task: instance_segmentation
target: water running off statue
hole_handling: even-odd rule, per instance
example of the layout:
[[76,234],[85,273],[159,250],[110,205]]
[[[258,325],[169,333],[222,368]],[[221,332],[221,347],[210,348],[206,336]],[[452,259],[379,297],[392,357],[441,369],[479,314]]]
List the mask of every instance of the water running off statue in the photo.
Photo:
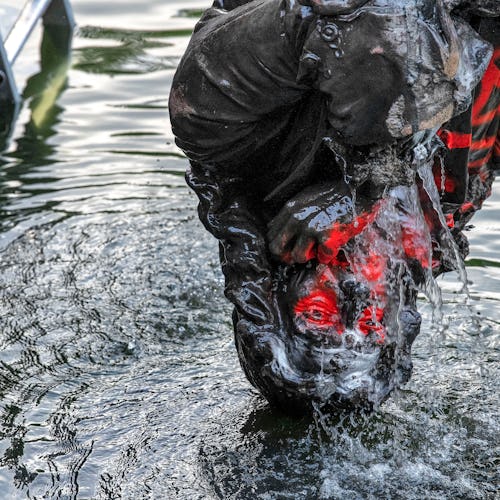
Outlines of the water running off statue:
[[[200,199],[199,216],[205,226],[220,242],[220,259],[226,282],[226,295],[236,307],[233,316],[237,349],[245,374],[270,402],[289,411],[301,411],[312,406],[376,406],[411,375],[410,349],[421,325],[416,306],[416,291],[432,282],[432,276],[454,265],[446,250],[459,241],[458,253],[467,251],[461,231],[471,212],[463,208],[467,203],[479,208],[490,183],[497,129],[498,86],[484,83],[476,87],[485,72],[498,83],[498,66],[490,62],[495,35],[500,7],[490,2],[372,0],[368,1],[288,0],[217,0],[201,19],[177,71],[170,96],[170,115],[177,142],[191,160],[187,180]],[[490,152],[478,172],[483,191],[472,187],[466,166],[474,143],[488,140]],[[471,118],[486,108],[495,112],[482,122],[490,126],[472,129]],[[465,165],[456,159],[457,145],[466,148]],[[426,182],[434,174],[438,185]]]

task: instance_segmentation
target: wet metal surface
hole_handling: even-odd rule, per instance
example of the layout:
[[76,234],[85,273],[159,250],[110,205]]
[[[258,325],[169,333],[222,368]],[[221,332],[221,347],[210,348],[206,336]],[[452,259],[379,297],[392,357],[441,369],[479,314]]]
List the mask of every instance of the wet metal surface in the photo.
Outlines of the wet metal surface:
[[432,309],[423,297],[418,303],[425,322],[414,346],[414,373],[409,384],[371,416],[352,414],[296,420],[272,413],[241,372],[233,342],[229,305],[223,297],[216,242],[207,235],[195,216],[195,199],[184,184],[183,173],[186,165],[169,132],[167,101],[169,84],[198,13],[209,2],[156,0],[150,2],[73,0],[77,28],[69,74],[55,72],[61,94],[53,96],[39,77],[37,32],[15,64],[19,87],[30,77],[19,119],[0,156],[0,490],[2,498],[129,498],[222,499],[494,498],[498,461],[498,383],[500,295],[500,183],[475,220],[468,266],[471,299],[466,307],[456,275],[438,280],[444,291],[444,329],[432,328]]

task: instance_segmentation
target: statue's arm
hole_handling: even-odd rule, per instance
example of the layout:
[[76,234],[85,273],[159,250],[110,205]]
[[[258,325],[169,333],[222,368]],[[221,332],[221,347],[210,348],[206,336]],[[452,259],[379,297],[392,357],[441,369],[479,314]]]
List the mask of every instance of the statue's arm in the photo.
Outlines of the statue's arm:
[[277,133],[283,114],[302,98],[309,88],[297,82],[298,67],[303,43],[314,16],[312,9],[300,5],[290,0],[255,0],[230,11],[209,9],[199,23],[175,75],[170,96],[169,109],[173,132],[180,148],[184,150],[190,159],[207,164],[230,164],[248,157]]

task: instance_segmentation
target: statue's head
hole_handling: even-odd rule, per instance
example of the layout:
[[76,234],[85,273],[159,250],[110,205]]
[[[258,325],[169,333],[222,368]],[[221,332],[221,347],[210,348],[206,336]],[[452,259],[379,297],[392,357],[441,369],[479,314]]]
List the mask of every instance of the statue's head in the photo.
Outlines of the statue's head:
[[[411,346],[420,330],[420,316],[416,309],[416,268],[421,272],[429,271],[430,235],[423,219],[411,216],[403,205],[415,197],[414,188],[397,188],[373,209],[370,223],[353,237],[326,264],[314,259],[305,264],[290,266],[278,266],[273,273],[274,284],[271,296],[267,299],[275,311],[274,323],[267,325],[247,321],[243,314],[236,319],[235,330],[240,359],[248,377],[270,401],[289,410],[302,410],[316,403],[320,406],[345,407],[374,407],[384,401],[393,389],[407,381],[411,373]],[[422,250],[414,252],[419,244]]]
[[467,107],[474,87],[478,82],[489,60],[490,48],[467,24],[457,18],[453,19],[441,0],[400,0],[340,1],[311,0],[310,4],[318,4],[334,15],[318,17],[304,46],[298,78],[314,81],[315,86],[328,96],[329,120],[335,138],[354,146],[390,143],[420,131],[436,128]]

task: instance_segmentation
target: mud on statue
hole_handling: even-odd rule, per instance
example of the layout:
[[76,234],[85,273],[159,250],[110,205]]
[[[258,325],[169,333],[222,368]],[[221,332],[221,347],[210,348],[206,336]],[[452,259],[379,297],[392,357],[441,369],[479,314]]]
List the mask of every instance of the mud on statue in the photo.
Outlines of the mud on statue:
[[411,375],[411,346],[421,327],[415,295],[438,274],[457,266],[452,254],[467,255],[467,240],[461,231],[489,193],[500,151],[498,136],[500,68],[499,1],[396,0],[217,0],[200,20],[177,71],[170,96],[170,116],[177,143],[191,161],[186,180],[199,197],[199,216],[204,225],[220,242],[220,260],[226,283],[225,294],[235,307],[233,317],[237,351],[246,376],[272,404],[292,413],[318,406],[328,408],[380,405],[394,388],[406,382]]

